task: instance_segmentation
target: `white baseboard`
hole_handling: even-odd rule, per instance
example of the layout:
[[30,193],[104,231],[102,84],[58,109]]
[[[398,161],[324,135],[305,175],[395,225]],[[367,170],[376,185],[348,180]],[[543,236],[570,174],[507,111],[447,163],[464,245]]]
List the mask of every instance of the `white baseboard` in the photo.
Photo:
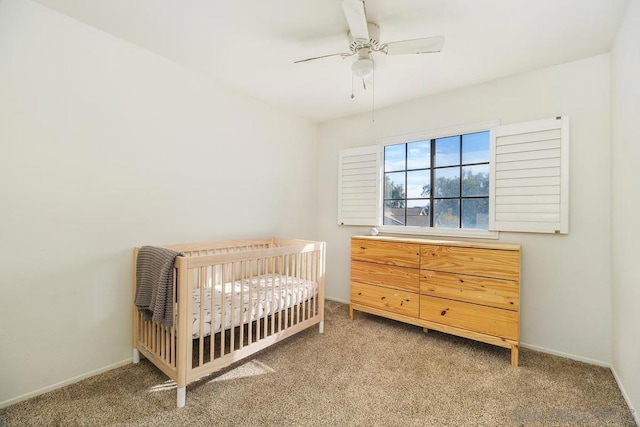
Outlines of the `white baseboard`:
[[328,300],[337,302],[345,304],[350,304],[350,301],[346,300],[344,300],[337,298],[325,296],[325,300]]
[[586,363],[607,368],[611,368],[611,364],[608,362],[601,361],[585,357],[562,352],[542,347],[521,342],[520,345],[521,348],[526,348],[545,353]]
[[5,401],[0,402],[0,409],[4,408],[28,399],[77,382],[82,380],[102,373],[128,364],[132,363],[132,358],[128,358],[128,359],[106,366],[60,382],[10,399]]
[[640,414],[633,407],[632,403],[629,398],[623,385],[614,367],[612,365],[610,368],[616,381],[619,388],[628,406],[637,425],[640,426]]
[[628,406],[637,425],[640,427],[640,414],[635,410],[617,373],[614,367],[609,363],[571,354],[561,352],[525,343],[520,343],[520,347],[527,348],[538,351],[586,363],[607,368],[609,368],[612,373],[620,391]]

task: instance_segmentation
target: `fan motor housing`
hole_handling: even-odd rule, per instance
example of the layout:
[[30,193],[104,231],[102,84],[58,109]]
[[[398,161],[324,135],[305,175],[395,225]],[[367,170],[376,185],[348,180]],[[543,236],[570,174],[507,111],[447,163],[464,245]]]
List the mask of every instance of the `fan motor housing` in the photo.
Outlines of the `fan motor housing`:
[[366,48],[372,51],[376,51],[380,50],[380,29],[378,25],[374,23],[368,22],[367,26],[369,34],[369,40],[359,39],[354,39],[352,36],[350,30],[348,34],[350,43],[349,47],[351,51],[357,54],[361,49]]

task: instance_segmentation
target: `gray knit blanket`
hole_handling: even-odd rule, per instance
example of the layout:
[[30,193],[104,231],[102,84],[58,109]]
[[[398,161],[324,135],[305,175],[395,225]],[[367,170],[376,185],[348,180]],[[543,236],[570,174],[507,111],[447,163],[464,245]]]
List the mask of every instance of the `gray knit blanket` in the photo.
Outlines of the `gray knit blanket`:
[[139,250],[136,262],[136,292],[135,303],[139,311],[144,314],[145,318],[169,327],[173,325],[173,282],[175,258],[182,254],[168,249],[150,246],[144,246]]

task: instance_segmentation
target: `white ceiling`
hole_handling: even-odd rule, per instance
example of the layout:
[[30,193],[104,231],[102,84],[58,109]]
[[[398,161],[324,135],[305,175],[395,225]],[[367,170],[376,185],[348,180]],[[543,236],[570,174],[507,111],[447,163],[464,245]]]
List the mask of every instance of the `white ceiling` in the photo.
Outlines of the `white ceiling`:
[[292,62],[309,57],[348,51],[347,25],[339,0],[64,0],[35,0],[40,3],[85,23],[199,71],[204,72],[240,91],[318,122],[371,110],[373,103],[379,108],[432,94],[497,78],[608,52],[629,0],[366,0],[367,19],[380,25],[382,42],[443,35],[446,39],[444,49],[438,54],[390,56],[376,54],[375,99],[370,87],[364,92],[361,82],[356,82],[355,98],[351,99],[352,83],[350,66],[354,59],[335,57],[297,64]]

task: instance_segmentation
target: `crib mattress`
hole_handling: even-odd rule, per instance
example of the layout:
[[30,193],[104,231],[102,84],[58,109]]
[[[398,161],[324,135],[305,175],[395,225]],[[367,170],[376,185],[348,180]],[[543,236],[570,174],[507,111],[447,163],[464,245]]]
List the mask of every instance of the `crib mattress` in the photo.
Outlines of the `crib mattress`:
[[[198,338],[200,334],[200,326],[201,314],[204,319],[203,330],[204,336],[219,332],[223,329],[230,329],[232,324],[236,326],[260,319],[268,315],[284,310],[310,298],[317,294],[317,282],[299,279],[294,277],[275,275],[263,275],[248,279],[204,288],[204,304],[201,311],[200,289],[194,289],[193,294],[192,338]],[[212,326],[212,306],[211,302],[212,294],[214,299],[213,310],[213,329]],[[224,324],[222,320],[224,310]]]

